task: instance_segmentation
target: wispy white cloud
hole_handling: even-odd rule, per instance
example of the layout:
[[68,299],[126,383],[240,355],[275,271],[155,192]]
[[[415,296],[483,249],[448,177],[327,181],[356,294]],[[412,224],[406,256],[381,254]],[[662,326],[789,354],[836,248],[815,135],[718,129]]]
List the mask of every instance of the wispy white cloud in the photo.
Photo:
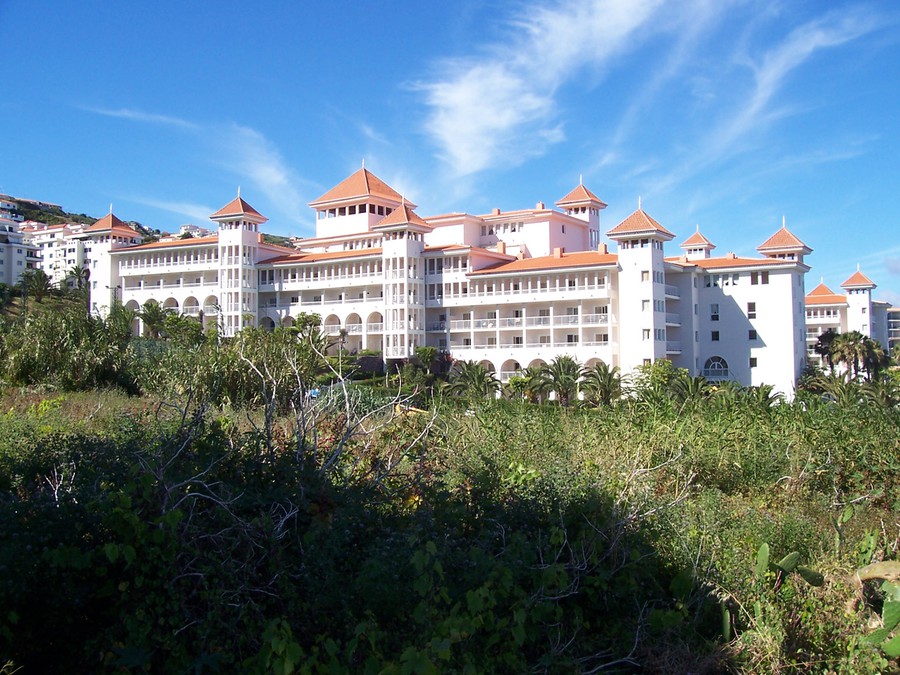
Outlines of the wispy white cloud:
[[[742,46],[742,52],[730,65],[750,71],[751,77],[747,86],[742,88],[740,77],[726,67],[718,76],[729,78],[727,83],[722,79],[720,86],[732,92],[732,99],[708,119],[700,129],[700,137],[689,146],[690,151],[673,164],[675,168],[657,177],[652,186],[653,191],[659,193],[668,191],[705,169],[766,144],[765,132],[778,120],[801,113],[804,109],[794,102],[779,101],[779,97],[794,71],[806,64],[819,52],[839,47],[870,33],[880,25],[877,15],[862,8],[844,8],[838,12],[831,12],[794,28],[782,40],[767,48],[758,56],[750,56],[750,47]],[[784,169],[790,165],[828,162],[857,156],[859,148],[834,152],[823,150],[789,158],[780,163]],[[748,31],[763,31],[771,26],[757,20]],[[743,36],[741,42],[753,42],[749,36]]]
[[[126,108],[116,109],[88,106],[82,106],[83,110],[101,115],[123,119],[139,123],[158,124],[188,130],[199,142],[204,156],[200,158],[228,171],[236,178],[236,186],[242,184],[260,191],[279,212],[280,216],[299,223],[305,214],[304,201],[298,187],[311,185],[295,174],[276,146],[260,132],[252,128],[231,122],[203,125],[173,116]],[[212,211],[208,207],[184,202],[163,201],[143,199],[137,201],[189,217],[198,221],[204,221]]]
[[742,136],[777,117],[789,113],[788,108],[773,109],[770,105],[774,96],[781,88],[791,73],[806,62],[818,51],[839,46],[854,40],[869,32],[878,25],[874,15],[861,9],[849,10],[842,8],[795,28],[782,42],[766,52],[757,61],[746,56],[746,64],[754,73],[754,85],[747,99],[742,101],[737,115],[728,123],[720,127],[712,137],[711,152],[722,152]]
[[188,220],[186,222],[203,226],[209,221],[209,215],[213,213],[215,209],[208,206],[189,202],[182,202],[162,200],[145,197],[132,197],[131,200],[137,203],[141,204],[183,216]]
[[281,213],[297,223],[301,218],[301,213],[305,212],[303,199],[297,186],[303,182],[287,164],[277,147],[260,132],[249,127],[232,123],[212,128],[208,133],[215,155],[216,164],[231,171],[240,180],[247,180],[252,187],[261,191]]
[[79,106],[83,110],[100,115],[132,121],[172,126],[187,129],[198,129],[197,125],[189,121],[173,116],[146,112],[128,108],[112,109],[90,106]]
[[565,139],[563,125],[557,119],[556,89],[578,77],[585,67],[601,71],[617,55],[633,47],[638,41],[637,31],[651,16],[662,0],[565,0],[551,3],[531,3],[509,22],[502,44],[487,45],[480,58],[449,61],[440,65],[440,75],[431,81],[419,83],[413,88],[424,93],[424,102],[430,111],[424,128],[456,175],[470,174],[498,165],[513,166],[544,153],[548,147]]

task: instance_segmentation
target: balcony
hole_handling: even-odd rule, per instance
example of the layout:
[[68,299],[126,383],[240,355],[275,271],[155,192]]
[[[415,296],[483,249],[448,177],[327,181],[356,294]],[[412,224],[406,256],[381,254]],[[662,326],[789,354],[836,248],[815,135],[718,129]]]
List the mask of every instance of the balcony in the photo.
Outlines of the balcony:
[[681,342],[677,341],[666,341],[666,354],[680,354],[682,350]]
[[681,326],[681,319],[679,314],[675,313],[665,313],[665,322],[667,326]]
[[679,290],[675,285],[666,284],[664,287],[664,293],[667,298],[676,299],[680,299],[681,295]]

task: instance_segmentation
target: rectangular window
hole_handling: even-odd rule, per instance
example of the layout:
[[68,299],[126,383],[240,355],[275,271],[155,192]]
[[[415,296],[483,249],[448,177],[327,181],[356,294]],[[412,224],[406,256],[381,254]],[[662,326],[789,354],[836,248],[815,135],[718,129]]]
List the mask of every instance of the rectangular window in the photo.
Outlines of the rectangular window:
[[757,358],[755,357],[750,357],[749,364],[751,368],[753,368],[757,367]]
[[650,340],[651,336],[651,330],[649,329],[644,329],[643,328],[642,333],[643,340]]
[[570,344],[573,344],[578,343],[578,335],[576,334],[567,334],[566,337],[566,342]]
[[523,338],[520,336],[514,336],[513,339],[513,344],[516,345],[522,345],[523,343]]
[[650,271],[648,270],[644,270],[642,271],[641,272],[641,281],[646,282],[650,280]]
[[719,331],[712,331],[711,338],[712,341],[719,341],[720,335]]
[[748,319],[756,319],[756,302],[748,302],[747,305],[747,313]]
[[767,271],[763,271],[760,275],[760,283],[763,284],[768,284],[769,282],[769,272]]
[[752,329],[748,331],[748,340],[753,341],[757,340],[757,331]]
[[710,321],[719,321],[719,307],[718,303],[712,303],[710,306]]
[[540,336],[539,337],[539,344],[549,344],[550,342],[550,336],[548,335],[542,335]]
[[759,282],[759,277],[758,272],[753,271],[755,272],[751,272],[750,277],[750,281],[751,285],[757,285]]
[[646,299],[642,300],[642,311],[646,312],[649,311],[650,307],[650,301],[649,299]]

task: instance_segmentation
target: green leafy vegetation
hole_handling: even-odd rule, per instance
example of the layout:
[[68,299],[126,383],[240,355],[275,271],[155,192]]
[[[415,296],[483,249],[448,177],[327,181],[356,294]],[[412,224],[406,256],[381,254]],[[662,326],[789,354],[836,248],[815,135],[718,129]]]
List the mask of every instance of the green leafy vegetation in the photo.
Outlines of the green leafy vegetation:
[[441,673],[446,672],[768,672],[872,673],[896,671],[898,552],[900,545],[900,411],[890,395],[861,393],[890,387],[890,369],[867,381],[846,380],[854,394],[837,397],[809,387],[788,403],[768,389],[713,384],[659,361],[628,380],[602,364],[584,372],[580,364],[561,359],[501,383],[478,364],[457,363],[445,378],[441,356],[425,349],[396,372],[362,372],[366,355],[349,355],[320,332],[318,316],[301,317],[290,329],[247,329],[227,340],[192,318],[162,313],[155,337],[130,337],[136,315],[117,306],[106,320],[88,317],[81,303],[62,310],[0,317],[0,668],[25,672]]

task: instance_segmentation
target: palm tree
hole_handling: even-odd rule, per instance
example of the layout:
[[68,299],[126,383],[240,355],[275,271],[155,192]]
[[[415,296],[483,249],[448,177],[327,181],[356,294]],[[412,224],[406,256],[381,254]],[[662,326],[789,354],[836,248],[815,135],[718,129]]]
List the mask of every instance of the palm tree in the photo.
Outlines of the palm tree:
[[828,330],[818,336],[814,349],[815,353],[819,355],[828,366],[830,371],[834,373],[833,343],[837,333],[831,330]]
[[89,268],[78,266],[77,265],[70,268],[66,276],[66,280],[73,280],[76,289],[82,290],[90,279],[90,272]]
[[459,361],[454,364],[450,374],[450,380],[445,386],[446,392],[472,400],[493,397],[500,388],[500,382],[482,364],[471,361]]
[[867,356],[867,351],[864,341],[867,337],[856,330],[836,335],[831,346],[832,359],[843,364],[854,376],[858,375],[862,364]]
[[542,369],[542,377],[548,391],[554,392],[559,403],[564,407],[568,407],[572,399],[578,396],[579,381],[583,374],[583,370],[579,363],[572,357],[568,355],[560,355]]
[[41,302],[53,289],[53,285],[50,277],[42,269],[33,269],[23,272],[20,279],[24,292],[34,297],[37,302]]
[[171,310],[163,307],[153,300],[149,300],[143,304],[143,308],[139,311],[139,315],[151,337],[156,338],[160,338],[160,331],[164,328],[166,319]]
[[669,383],[668,388],[671,395],[680,403],[694,402],[699,401],[708,397],[710,393],[710,386],[708,381],[702,376],[691,377],[687,372],[678,372]]
[[622,380],[620,370],[617,366],[610,367],[605,363],[601,362],[585,372],[581,387],[589,401],[598,406],[611,407],[623,394]]

